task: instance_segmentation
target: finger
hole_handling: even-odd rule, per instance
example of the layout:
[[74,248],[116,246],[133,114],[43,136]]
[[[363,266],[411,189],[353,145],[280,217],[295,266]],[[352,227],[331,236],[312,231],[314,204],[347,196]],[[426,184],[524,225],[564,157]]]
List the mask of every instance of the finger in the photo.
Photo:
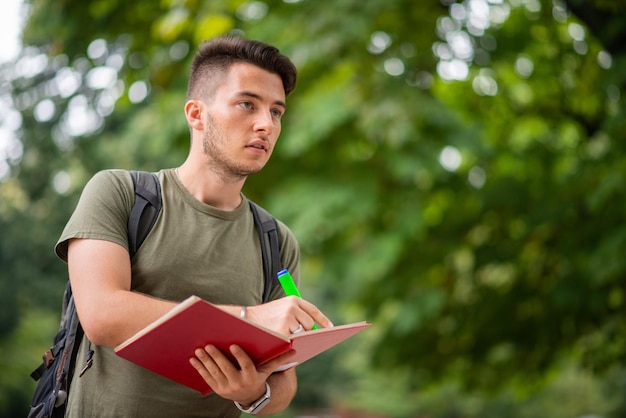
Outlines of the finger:
[[301,323],[299,323],[297,327],[293,330],[292,329],[291,334],[297,334],[305,331],[305,329]]
[[241,371],[245,373],[249,373],[254,372],[256,373],[256,367],[253,361],[245,351],[240,346],[236,345],[230,345],[230,351],[233,355],[238,364]]
[[212,345],[209,345],[204,348],[210,357],[214,365],[220,370],[221,374],[227,377],[232,375],[238,372],[236,367],[231,360],[221,351],[216,347]]
[[214,387],[225,379],[225,378],[221,370],[206,350],[206,349],[199,348],[195,352],[196,357],[189,360],[190,364],[195,368],[207,383],[212,387]]
[[334,326],[330,319],[325,316],[316,306],[309,302],[305,300],[301,300],[300,306],[302,310],[304,310],[308,316],[308,318],[298,318],[299,322],[309,331],[313,326],[316,323],[320,325],[325,328]]
[[237,345],[231,345],[230,350],[241,368],[237,371],[238,375],[238,379],[241,385],[247,388],[251,388],[259,385],[264,386],[263,384],[274,370],[270,369],[258,369],[257,367],[244,349]]
[[204,348],[200,348],[196,349],[194,353],[195,353],[196,357],[202,364],[207,370],[217,368],[217,367],[211,355],[209,354],[210,346],[208,346]]

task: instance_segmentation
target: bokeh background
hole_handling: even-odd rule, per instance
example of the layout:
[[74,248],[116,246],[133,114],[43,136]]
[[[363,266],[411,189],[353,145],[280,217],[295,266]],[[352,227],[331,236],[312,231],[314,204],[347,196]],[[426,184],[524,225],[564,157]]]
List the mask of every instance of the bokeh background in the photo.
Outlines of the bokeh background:
[[[626,80],[626,4],[625,0],[172,0],[146,1],[94,0],[22,0],[19,10],[24,22],[20,48],[0,65],[0,417],[25,417],[34,385],[29,376],[56,332],[67,267],[54,257],[53,247],[87,180],[101,168],[155,169],[180,165],[187,153],[189,140],[183,109],[189,63],[200,41],[232,31],[277,45],[299,68],[298,88],[290,97],[278,147],[265,171],[248,179],[244,192],[292,227],[302,246],[303,293],[339,323],[368,319],[374,327],[299,368],[300,385],[297,397],[283,417],[439,417],[443,418],[536,417],[626,417],[626,161],[624,88]],[[0,42],[4,52],[13,47],[6,36]]]

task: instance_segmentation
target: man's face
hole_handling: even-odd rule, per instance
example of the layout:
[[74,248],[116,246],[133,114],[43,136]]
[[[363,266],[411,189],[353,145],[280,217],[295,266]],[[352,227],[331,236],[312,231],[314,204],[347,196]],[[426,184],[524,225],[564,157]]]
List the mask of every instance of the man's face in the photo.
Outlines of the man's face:
[[269,160],[281,130],[281,118],[285,110],[285,95],[281,77],[248,63],[236,63],[230,67],[223,82],[219,84],[212,97],[206,103],[206,116],[204,116],[203,151],[211,168],[235,180],[260,171]]

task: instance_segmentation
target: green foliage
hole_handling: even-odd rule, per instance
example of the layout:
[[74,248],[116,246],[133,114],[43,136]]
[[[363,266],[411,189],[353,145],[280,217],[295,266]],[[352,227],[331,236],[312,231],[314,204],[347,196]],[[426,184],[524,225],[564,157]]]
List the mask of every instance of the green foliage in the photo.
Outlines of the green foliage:
[[21,318],[21,326],[11,333],[0,338],[0,366],[2,373],[0,396],[0,417],[8,417],[27,416],[28,408],[35,385],[33,380],[29,377],[30,372],[36,368],[41,359],[41,355],[46,351],[58,329],[59,323],[59,317],[46,310],[32,308],[24,312]]
[[[298,237],[303,251],[304,292],[339,321],[366,318],[375,324],[358,350],[338,347],[333,357],[301,371],[307,381],[293,407],[363,405],[385,416],[537,416],[573,416],[588,411],[618,417],[625,405],[597,393],[601,373],[625,362],[626,324],[623,313],[626,236],[621,206],[626,162],[622,133],[625,129],[623,89],[626,79],[623,34],[623,2],[590,1],[546,2],[488,2],[486,22],[467,1],[420,2],[401,0],[284,1],[248,2],[243,0],[134,2],[104,0],[56,2],[34,1],[24,34],[26,48],[15,63],[3,66],[2,98],[18,110],[22,121],[16,139],[23,152],[9,160],[11,175],[0,178],[0,339],[31,348],[33,342],[8,336],[37,334],[19,314],[40,307],[56,313],[67,274],[51,250],[86,181],[97,170],[113,167],[155,170],[180,164],[186,155],[189,138],[182,111],[188,64],[199,41],[232,30],[275,44],[294,60],[299,70],[298,88],[289,98],[282,137],[270,165],[247,182],[245,192],[287,223]],[[0,388],[19,391],[13,382],[30,368],[0,376]],[[594,388],[587,398],[556,386],[578,383]],[[623,388],[623,372],[613,372],[607,385]],[[563,363],[583,364],[585,373],[572,376]],[[338,384],[320,389],[331,374]],[[557,409],[574,395],[572,409]],[[484,388],[499,393],[483,398]]]

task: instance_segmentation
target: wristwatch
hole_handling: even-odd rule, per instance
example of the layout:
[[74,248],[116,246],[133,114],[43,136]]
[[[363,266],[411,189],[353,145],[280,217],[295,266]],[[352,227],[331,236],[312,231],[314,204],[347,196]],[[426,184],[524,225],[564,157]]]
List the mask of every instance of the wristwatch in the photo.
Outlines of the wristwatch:
[[234,403],[239,410],[246,413],[253,414],[253,415],[259,412],[269,403],[271,399],[270,397],[271,393],[270,386],[267,382],[265,382],[266,390],[265,394],[263,395],[257,400],[250,405],[247,409],[244,409],[238,402],[234,401]]

